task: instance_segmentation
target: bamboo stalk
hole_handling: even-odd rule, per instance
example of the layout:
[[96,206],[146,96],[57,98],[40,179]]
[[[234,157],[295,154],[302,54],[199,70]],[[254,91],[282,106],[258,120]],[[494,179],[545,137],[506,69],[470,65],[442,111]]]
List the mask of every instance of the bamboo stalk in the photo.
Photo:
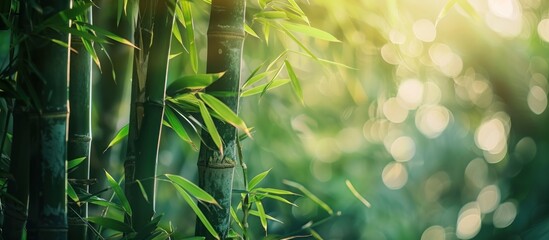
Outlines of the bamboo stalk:
[[[92,58],[83,45],[82,40],[78,37],[72,37],[71,42],[71,47],[77,51],[77,53],[71,53],[70,64],[70,75],[69,97],[70,103],[69,130],[69,138],[67,148],[67,159],[70,160],[82,157],[85,157],[84,162],[67,174],[69,179],[84,180],[89,180],[90,152],[92,136],[91,131],[91,88],[92,66]],[[87,224],[84,219],[88,217],[88,205],[86,202],[78,203],[69,198],[69,208],[67,211],[69,228],[68,233],[69,239],[87,239]],[[76,181],[74,185],[74,189],[76,193],[87,193],[89,188],[85,181]],[[92,23],[92,12],[91,7],[85,14],[86,22]]]
[[[134,117],[134,126],[129,129],[133,131],[134,143],[135,163],[126,165],[127,173],[133,175],[127,183],[126,189],[130,192],[129,201],[132,209],[139,209],[133,212],[132,221],[133,228],[140,230],[149,223],[154,214],[155,195],[156,183],[155,179],[159,144],[164,110],[165,89],[167,77],[168,62],[171,40],[171,32],[174,18],[170,13],[169,8],[174,9],[169,1],[160,0],[152,5],[154,13],[153,38],[149,49],[142,50],[146,56],[140,64],[146,63],[146,73],[137,73],[137,79],[132,94],[138,92],[144,102],[136,102],[134,113],[138,115]],[[135,181],[140,181],[147,196],[146,200]],[[152,9],[142,9],[148,11]],[[143,31],[140,36],[143,37]]]
[[[219,91],[235,93],[228,96],[218,98],[235,112],[238,112],[240,75],[242,51],[244,36],[245,0],[213,0],[211,6],[210,22],[208,32],[207,72],[212,73],[225,71],[223,77],[208,87],[206,91]],[[226,123],[216,120],[216,125],[223,142],[224,153],[220,154],[215,148],[215,145],[208,133],[201,134],[205,142],[201,146],[198,159],[199,175],[199,186],[215,198],[222,208],[211,205],[201,205],[202,210],[222,239],[226,239],[230,225],[230,216],[231,196],[235,162],[237,158],[236,149],[237,132],[234,127]],[[209,239],[214,239],[203,225],[197,220],[196,235],[205,236]]]
[[[66,160],[67,120],[68,114],[67,107],[68,97],[67,93],[68,75],[67,67],[69,50],[47,39],[53,39],[63,42],[68,42],[68,34],[54,31],[50,28],[37,33],[46,38],[30,37],[22,41],[26,49],[19,54],[27,63],[33,66],[34,71],[27,67],[20,70],[20,72],[28,71],[28,78],[20,81],[26,81],[37,94],[37,102],[33,102],[33,112],[29,119],[31,123],[31,142],[36,141],[30,154],[30,167],[29,206],[29,215],[27,227],[27,235],[29,239],[67,239],[67,224],[66,211],[67,207],[66,190]],[[32,26],[43,21],[43,20],[69,8],[70,1],[41,2],[37,9],[36,2],[21,1],[23,29],[32,33]],[[30,143],[19,145],[13,145],[19,148],[26,148]]]

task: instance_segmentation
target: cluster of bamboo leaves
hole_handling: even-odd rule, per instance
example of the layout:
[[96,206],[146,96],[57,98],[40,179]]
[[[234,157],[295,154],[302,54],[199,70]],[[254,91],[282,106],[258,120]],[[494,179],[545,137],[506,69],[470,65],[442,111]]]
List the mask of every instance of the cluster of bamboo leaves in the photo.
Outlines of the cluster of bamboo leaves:
[[[193,141],[192,134],[200,139],[200,131],[206,131],[210,135],[218,151],[223,154],[223,142],[213,118],[231,125],[250,137],[250,129],[239,116],[218,98],[236,94],[243,97],[258,95],[262,96],[269,90],[290,83],[297,98],[303,103],[304,99],[299,81],[292,65],[286,58],[288,54],[296,54],[306,56],[320,62],[344,66],[344,65],[319,58],[297,38],[295,34],[300,34],[326,41],[339,42],[333,35],[311,26],[309,20],[303,11],[294,0],[276,0],[270,1],[260,0],[248,9],[254,13],[252,19],[245,24],[245,31],[250,36],[259,38],[267,44],[272,40],[274,30],[287,36],[299,46],[298,50],[285,50],[272,60],[259,65],[246,79],[240,92],[207,92],[203,90],[224,76],[224,72],[201,74],[199,70],[199,61],[192,14],[193,3],[186,1],[172,1],[173,7],[170,12],[176,21],[171,30],[173,36],[187,52],[194,73],[175,80],[166,87],[166,104],[162,124],[175,131],[180,138],[196,149],[200,144]],[[12,24],[7,29],[13,29],[10,52],[17,51],[17,46],[27,38],[43,38],[74,52],[85,51],[97,66],[114,63],[100,63],[98,49],[108,56],[103,45],[113,41],[137,48],[141,47],[115,34],[95,26],[89,21],[88,12],[95,4],[90,1],[76,1],[72,8],[64,10],[35,25],[32,32],[15,32],[15,22],[10,19],[11,13],[17,10],[17,1],[4,1],[10,4],[8,14],[2,13],[3,23]],[[91,193],[77,189],[70,181],[67,185],[66,194],[78,207],[88,203],[104,207],[103,213],[99,216],[80,216],[99,239],[107,228],[114,233],[109,237],[121,237],[127,239],[166,239],[174,234],[173,228],[162,228],[157,225],[163,215],[155,215],[149,223],[142,228],[135,229],[130,222],[123,220],[124,216],[132,217],[135,213],[121,185],[124,178],[116,181],[109,173],[105,172],[109,187],[98,193]],[[298,195],[287,190],[256,187],[270,172],[266,171],[246,182],[246,189],[240,191],[242,200],[235,209],[231,209],[231,215],[239,230],[233,231],[233,235],[249,239],[247,219],[249,215],[258,217],[266,233],[268,220],[281,221],[274,217],[267,215],[262,203],[263,199],[272,199],[294,206],[286,197]],[[2,137],[0,149],[9,148],[11,137],[8,130],[10,115],[14,98],[38,109],[42,108],[37,89],[18,75],[17,68],[7,64],[2,66],[0,86],[2,90]],[[170,183],[192,209],[214,238],[220,238],[195,201],[217,205],[216,199],[196,185],[180,176],[167,174],[162,174],[146,181],[158,180]],[[80,39],[83,49],[76,49],[67,42],[41,35],[44,30],[51,30],[71,35]],[[322,207],[331,216],[335,215],[333,210],[301,185],[287,180],[286,184],[297,189]],[[69,174],[79,168],[86,168],[89,163],[89,155],[71,159],[66,163]],[[119,0],[118,5],[118,20],[129,15],[131,3],[126,0]],[[124,126],[116,135],[109,145],[110,147],[124,139],[129,133],[129,126]],[[141,181],[137,180],[142,196],[148,202],[153,201]],[[112,191],[112,199],[101,199],[98,194],[105,191]],[[9,54],[8,63],[16,62],[16,54]],[[280,78],[281,73],[285,68],[288,78]],[[315,234],[312,224],[304,228]],[[3,192],[3,198],[15,198],[8,193]],[[168,52],[170,59],[181,54]],[[28,84],[23,88],[16,86],[20,84]],[[5,177],[1,185],[6,186]],[[33,67],[31,63],[26,63],[29,68]],[[10,151],[4,151],[7,157]],[[237,211],[241,211],[239,218]]]

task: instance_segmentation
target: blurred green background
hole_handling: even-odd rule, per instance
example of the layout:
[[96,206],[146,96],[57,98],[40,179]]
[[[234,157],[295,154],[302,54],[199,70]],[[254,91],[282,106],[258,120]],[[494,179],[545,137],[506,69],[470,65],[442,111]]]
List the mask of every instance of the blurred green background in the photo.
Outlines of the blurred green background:
[[[301,104],[289,85],[271,90],[261,98],[257,95],[241,99],[240,115],[255,131],[252,138],[243,141],[243,157],[253,175],[272,168],[263,186],[291,189],[281,183],[284,178],[301,183],[340,213],[314,229],[326,239],[549,239],[549,161],[547,100],[549,65],[549,2],[542,0],[411,0],[363,1],[303,0],[298,2],[309,18],[311,25],[335,35],[342,42],[332,43],[297,35],[298,39],[320,58],[344,64],[348,67],[324,63],[293,53],[287,55],[302,83],[305,103]],[[269,222],[269,234],[288,234],[298,230],[311,220],[316,221],[326,218],[328,214],[307,198],[294,197],[298,208],[265,200],[266,212],[285,223]],[[122,172],[124,145],[119,145],[103,153],[104,146],[116,133],[97,123],[108,122],[116,129],[127,123],[128,104],[121,104],[117,116],[102,115],[102,108],[95,109],[94,141],[98,141],[94,154],[104,165],[94,165],[96,169],[105,167],[115,174]],[[158,174],[175,173],[196,181],[196,153],[170,130],[164,127]],[[242,75],[244,81],[263,61],[272,61],[284,48],[304,52],[297,44],[283,34],[272,32],[268,43],[251,36],[246,37]],[[192,235],[195,219],[191,211],[168,185],[159,182],[157,211],[166,214],[163,225],[169,222],[184,235]],[[201,1],[193,2],[196,40],[200,58],[199,72],[205,71],[206,41],[209,7]],[[192,72],[185,51],[174,40],[172,53],[184,52],[170,62],[170,79]],[[129,84],[120,80],[117,92],[95,91],[95,101],[116,95],[124,96],[122,102],[129,100]],[[371,204],[370,209],[362,204],[345,185],[348,179]],[[254,240],[265,235],[257,219],[251,219]],[[251,18],[259,8],[256,1],[248,1],[247,15]],[[242,186],[241,169],[236,168],[235,189]],[[260,34],[262,29],[250,21],[250,25]],[[94,87],[103,84],[97,78]]]

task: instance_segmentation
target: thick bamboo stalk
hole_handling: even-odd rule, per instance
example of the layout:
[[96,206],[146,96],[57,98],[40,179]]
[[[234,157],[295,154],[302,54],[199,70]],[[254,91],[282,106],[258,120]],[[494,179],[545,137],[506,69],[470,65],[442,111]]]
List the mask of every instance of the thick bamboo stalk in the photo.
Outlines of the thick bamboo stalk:
[[[219,98],[236,113],[238,111],[239,95],[239,87],[242,51],[244,34],[245,0],[212,0],[208,38],[207,73],[225,72],[223,77],[207,88],[206,91],[219,91],[235,93],[228,96]],[[202,134],[204,141],[200,149],[198,162],[199,172],[199,186],[205,190],[217,200],[221,208],[211,205],[201,205],[202,210],[222,238],[226,239],[230,225],[230,211],[232,186],[236,155],[236,143],[237,131],[233,126],[216,120],[216,125],[225,149],[222,156],[207,133]],[[201,223],[197,220],[196,235],[205,236],[209,239],[213,238]]]
[[[70,107],[69,128],[67,151],[67,159],[70,160],[78,158],[85,157],[85,160],[79,166],[68,173],[68,178],[76,181],[72,181],[76,193],[87,193],[89,188],[87,183],[89,178],[90,152],[92,136],[91,131],[91,88],[92,66],[92,58],[85,48],[79,37],[72,37],[71,42],[71,47],[77,51],[77,53],[72,52],[70,58],[70,80],[69,95]],[[67,212],[69,229],[68,235],[70,239],[87,239],[87,224],[85,219],[88,215],[88,204],[84,202],[82,203],[77,203],[70,199]],[[91,23],[92,16],[90,8],[85,15],[88,22]]]
[[[168,62],[171,40],[171,32],[174,19],[170,12],[169,8],[173,9],[172,2],[163,0],[159,0],[153,6],[154,13],[153,34],[152,43],[147,53],[146,74],[143,76],[143,73],[137,75],[138,85],[134,90],[138,90],[142,88],[144,83],[144,91],[139,94],[145,97],[142,103],[137,102],[136,109],[142,104],[142,115],[141,120],[137,120],[137,132],[134,144],[135,158],[135,162],[133,165],[133,178],[127,182],[127,188],[131,193],[129,201],[133,210],[132,223],[135,229],[140,230],[149,223],[154,214],[155,195],[156,183],[155,179],[159,144],[164,110],[165,89],[167,77]],[[144,197],[140,191],[136,181],[140,181],[147,196],[148,202]],[[146,81],[142,81],[141,77],[144,77]]]
[[[68,42],[68,34],[46,29],[37,33],[46,38],[29,37],[23,43],[26,47],[26,51],[19,54],[28,64],[32,64],[35,68],[23,67],[20,72],[29,71],[27,79],[20,79],[28,82],[36,92],[38,102],[33,102],[33,113],[30,117],[31,123],[36,123],[37,129],[31,132],[31,142],[36,141],[36,145],[32,146],[30,165],[29,207],[29,216],[27,226],[27,233],[28,239],[67,239],[67,221],[66,212],[67,208],[66,189],[66,152],[67,130],[68,74],[67,70],[69,49],[54,43],[47,39],[56,39],[57,41]],[[43,20],[69,8],[69,1],[59,1],[41,2],[38,9],[35,2],[21,1],[21,8],[25,9],[20,20],[27,21],[23,25],[28,32],[33,31],[32,26],[43,21]],[[19,148],[28,148],[29,142],[21,145],[13,145]]]

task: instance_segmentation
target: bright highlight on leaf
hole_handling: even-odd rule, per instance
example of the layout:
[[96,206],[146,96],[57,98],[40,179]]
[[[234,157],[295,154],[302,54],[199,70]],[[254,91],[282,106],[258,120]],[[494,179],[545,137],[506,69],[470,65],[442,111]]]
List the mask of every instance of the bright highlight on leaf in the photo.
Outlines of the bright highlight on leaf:
[[179,78],[175,80],[167,87],[166,92],[167,96],[173,96],[186,90],[197,91],[205,88],[222,77],[225,72],[219,72],[221,73],[200,74],[190,75]]
[[132,216],[132,210],[128,201],[123,191],[120,186],[112,177],[106,170],[105,172],[106,177],[108,183],[113,190],[115,194],[121,202],[122,206],[126,213],[130,216]]
[[301,86],[299,80],[296,75],[290,63],[286,60],[285,61],[285,65],[288,72],[288,74],[290,77],[291,82],[294,92],[302,104],[304,104],[303,94]]
[[223,155],[224,151],[221,136],[220,136],[208,110],[205,105],[203,101],[197,101],[197,103],[199,107],[200,113],[206,126],[206,128],[212,139],[218,148],[221,154]]
[[204,225],[208,231],[214,238],[219,239],[220,239],[220,237],[206,217],[202,212],[197,205],[190,196],[183,188],[178,185],[174,185],[174,186],[179,193],[195,213],[200,220]]
[[129,125],[127,124],[121,128],[117,133],[113,139],[109,144],[108,146],[104,151],[104,152],[110,148],[111,147],[118,143],[122,140],[128,135],[129,129]]
[[350,191],[352,192],[355,197],[363,203],[366,207],[370,208],[371,206],[371,205],[365,198],[360,195],[356,189],[349,180],[346,180],[345,182]]
[[172,109],[169,106],[165,108],[165,115],[169,124],[171,127],[182,140],[188,143],[195,148],[194,144],[188,134],[179,120]]
[[252,190],[253,189],[268,175],[271,170],[271,169],[268,170],[263,172],[257,175],[253,178],[250,181],[248,185],[248,190]]
[[221,119],[227,122],[237,128],[243,131],[251,138],[251,134],[244,121],[239,117],[226,105],[221,101],[214,97],[205,93],[198,93],[199,97],[216,113],[218,114]]
[[74,160],[69,160],[67,163],[67,170],[70,170],[76,167],[86,160],[86,157],[79,157],[81,158],[72,159]]
[[213,204],[218,205],[217,201],[209,194],[196,185],[190,181],[180,176],[176,175],[169,174],[165,174],[165,175],[168,179],[172,181],[172,183],[179,186],[201,201],[206,202]]
[[333,42],[341,42],[338,39],[329,33],[313,27],[307,25],[291,23],[289,22],[281,22],[281,25],[283,28],[293,32],[298,32],[315,38]]

